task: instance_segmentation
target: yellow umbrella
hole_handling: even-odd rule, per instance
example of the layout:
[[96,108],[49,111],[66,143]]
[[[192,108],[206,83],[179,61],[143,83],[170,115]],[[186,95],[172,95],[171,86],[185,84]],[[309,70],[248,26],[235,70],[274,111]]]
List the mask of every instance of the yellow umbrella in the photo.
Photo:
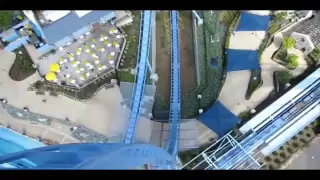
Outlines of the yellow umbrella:
[[99,36],[102,38],[104,38],[104,35],[102,34]]
[[56,79],[56,76],[54,72],[50,72],[46,74],[45,79],[49,81],[52,81]]
[[111,32],[114,33],[115,31],[115,29],[113,28],[111,28]]
[[76,60],[74,60],[70,63],[75,64],[77,63]]
[[99,68],[102,68],[102,65],[100,64],[96,66]]
[[96,43],[98,41],[96,39],[92,39],[92,43]]
[[63,61],[63,58],[61,57],[58,59],[61,61]]
[[104,40],[103,42],[106,46],[109,42],[107,40]]
[[52,64],[50,66],[50,71],[55,72],[59,72],[60,68],[60,65],[56,63]]
[[98,46],[100,47],[97,47],[98,51],[101,51],[102,47]]
[[116,41],[114,41],[113,44],[115,46],[120,44]]
[[112,59],[112,56],[110,55],[108,55],[108,59]]
[[89,61],[85,60],[87,61],[84,61],[84,64],[87,65],[89,64]]

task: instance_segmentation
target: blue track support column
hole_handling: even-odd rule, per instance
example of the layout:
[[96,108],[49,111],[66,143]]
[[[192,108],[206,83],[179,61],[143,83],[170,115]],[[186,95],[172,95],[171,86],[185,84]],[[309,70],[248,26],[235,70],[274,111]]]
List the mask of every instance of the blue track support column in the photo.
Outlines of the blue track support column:
[[150,45],[151,39],[151,23],[152,11],[142,11],[141,16],[141,22],[140,27],[141,27],[140,31],[138,56],[137,59],[137,64],[134,87],[133,88],[132,100],[131,105],[131,112],[129,120],[128,128],[125,134],[124,141],[124,143],[128,144],[129,143],[133,143],[134,139],[135,129],[140,112],[140,108],[142,99],[144,94],[144,90],[147,73],[147,64],[149,60]]
[[170,12],[171,34],[171,90],[170,105],[169,128],[168,142],[167,147],[167,151],[174,156],[176,156],[179,149],[179,144],[180,122],[180,67],[179,34],[179,21],[178,16],[179,18],[178,11],[175,11],[175,10]]

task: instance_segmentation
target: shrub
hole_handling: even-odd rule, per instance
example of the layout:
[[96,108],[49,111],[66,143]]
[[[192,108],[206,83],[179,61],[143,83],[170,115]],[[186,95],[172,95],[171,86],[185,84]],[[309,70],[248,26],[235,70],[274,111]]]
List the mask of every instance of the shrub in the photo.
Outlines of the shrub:
[[277,21],[281,21],[285,19],[286,19],[287,15],[287,12],[279,12],[281,13],[277,13],[275,16],[275,18]]
[[297,148],[299,148],[299,144],[295,142],[293,144],[292,142],[292,147]]
[[275,33],[275,32],[279,30],[280,26],[278,23],[273,21],[272,23],[271,21],[271,24],[268,30],[269,34],[271,35]]
[[279,155],[281,158],[286,159],[287,157],[288,156],[284,153],[282,151]]
[[277,158],[273,161],[277,164],[280,165],[281,163],[281,161]]
[[282,47],[287,50],[288,49],[293,48],[296,44],[296,40],[294,38],[290,37],[284,37],[282,40]]
[[288,67],[293,69],[297,67],[299,65],[298,60],[298,56],[296,55],[291,54],[293,55],[289,55],[288,60]]
[[287,151],[292,154],[293,153],[294,153],[293,149],[289,147],[288,146]]
[[276,72],[276,77],[279,83],[279,84],[284,85],[290,82],[290,81],[293,77],[292,73],[290,72],[292,71],[286,70],[282,70],[284,71],[280,71]]
[[271,159],[268,155],[265,159],[265,161],[269,162],[272,161],[272,157]]

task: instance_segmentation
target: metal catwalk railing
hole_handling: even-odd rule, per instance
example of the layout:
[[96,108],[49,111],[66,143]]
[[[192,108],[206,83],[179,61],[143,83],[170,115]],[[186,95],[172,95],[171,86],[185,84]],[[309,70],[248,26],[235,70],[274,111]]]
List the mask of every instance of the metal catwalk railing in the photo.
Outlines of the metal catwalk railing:
[[83,143],[81,144],[72,144],[54,145],[28,150],[6,155],[0,157],[0,168],[11,169],[19,168],[20,169],[103,169],[107,170],[143,169],[146,164],[149,169],[177,169],[174,158],[167,152],[161,148],[148,144],[114,144],[110,143],[106,144],[105,143],[97,144]]
[[[206,155],[205,162],[210,165],[210,169],[233,169],[240,164],[250,164],[249,159],[251,162],[254,158],[248,158],[248,155],[255,154],[257,149],[263,145],[266,145],[275,134],[286,130],[282,130],[282,128],[288,125],[292,126],[299,120],[298,115],[303,114],[309,111],[310,108],[320,103],[320,80],[318,80],[312,84],[313,88],[306,90],[308,92],[301,97],[296,99],[293,99],[290,106],[283,110],[268,123],[256,130],[248,133],[245,138],[242,138],[234,141],[237,142],[237,145],[233,146],[229,144],[223,147],[223,153],[219,154],[217,157],[216,154],[212,154],[209,156]],[[204,150],[197,158],[201,157],[205,154],[208,154]],[[191,160],[187,165],[196,159]],[[281,141],[279,144],[283,144]],[[257,166],[253,167],[256,169]],[[195,166],[198,167],[199,165]]]
[[172,10],[174,11],[170,11],[171,36],[171,92],[170,105],[169,128],[169,132],[167,146],[167,151],[174,156],[176,156],[179,148],[179,143],[180,121],[180,54],[179,47],[180,49],[179,42],[179,18],[178,11]]
[[129,144],[127,143],[132,143],[134,140],[135,129],[140,112],[141,102],[144,92],[145,83],[147,75],[147,65],[149,58],[150,47],[151,37],[151,22],[152,12],[150,11],[142,11],[141,13],[141,17],[140,32],[138,52],[137,61],[137,65],[134,85],[133,90],[131,106],[131,114],[130,114],[128,127],[124,138],[124,143]]

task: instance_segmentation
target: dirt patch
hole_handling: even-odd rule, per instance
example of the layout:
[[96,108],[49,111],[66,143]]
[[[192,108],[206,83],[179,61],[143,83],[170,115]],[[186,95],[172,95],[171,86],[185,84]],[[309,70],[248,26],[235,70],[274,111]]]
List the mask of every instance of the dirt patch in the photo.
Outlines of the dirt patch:
[[170,32],[169,15],[169,11],[161,11],[156,14],[156,49],[157,47],[156,56],[156,64],[157,64],[156,68],[156,72],[157,72],[159,76],[159,80],[157,82],[157,93],[167,102],[169,102],[170,96],[170,72],[171,66],[170,59],[171,55],[170,50],[171,50],[170,39]]
[[9,71],[9,75],[12,80],[16,81],[20,81],[24,80],[32,75],[36,72],[36,70],[32,65],[33,63],[28,53],[24,47],[22,47],[13,52],[16,54],[16,58],[13,65],[12,66]]
[[181,96],[183,96],[193,89],[197,86],[196,77],[194,54],[193,38],[192,25],[192,12],[190,11],[179,11],[180,41],[180,60],[181,85]]

